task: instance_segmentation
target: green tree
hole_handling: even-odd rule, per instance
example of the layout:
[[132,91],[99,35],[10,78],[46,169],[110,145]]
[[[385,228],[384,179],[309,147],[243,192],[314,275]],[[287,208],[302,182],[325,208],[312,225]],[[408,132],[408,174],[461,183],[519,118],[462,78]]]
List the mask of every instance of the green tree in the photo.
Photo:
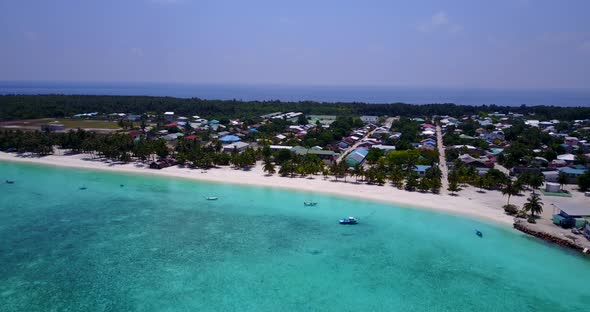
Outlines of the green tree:
[[507,179],[505,184],[502,188],[502,194],[508,196],[507,203],[507,205],[510,205],[509,201],[511,196],[515,196],[519,194],[521,190],[521,189],[520,185],[518,181],[512,181],[511,179]]
[[406,190],[410,191],[414,191],[418,185],[418,179],[419,177],[417,173],[413,171],[407,175],[406,180],[406,187],[405,185]]
[[459,191],[459,183],[457,175],[454,171],[449,175],[448,180],[449,185],[447,189],[447,190],[451,192],[451,195],[455,195],[455,193]]
[[353,168],[353,174],[355,177],[355,181],[358,182],[358,177],[363,176],[364,172],[363,166],[360,164],[356,164]]
[[264,159],[264,165],[263,170],[269,174],[270,175],[274,174],[276,171],[275,172],[275,167],[273,163],[272,162],[269,157],[268,157]]
[[540,199],[539,195],[535,193],[531,193],[531,195],[527,200],[527,201],[523,206],[523,210],[531,213],[531,217],[533,221],[534,220],[535,214],[539,214],[543,212],[543,204]]
[[418,188],[421,192],[426,192],[430,189],[431,185],[429,178],[424,177],[422,178],[421,178],[419,183]]
[[530,177],[528,182],[530,187],[533,189],[533,193],[535,193],[535,190],[542,186],[542,185],[544,181],[544,176],[540,173],[532,173]]
[[300,125],[307,125],[309,123],[305,115],[304,114],[300,114],[298,118],[298,122],[296,122]]
[[589,190],[590,188],[590,170],[583,174],[584,175],[579,176],[577,182],[578,182],[578,186],[580,191],[585,192]]
[[383,150],[375,148],[370,148],[366,157],[365,158],[366,161],[370,164],[375,164],[382,156],[383,158]]
[[560,189],[563,190],[563,186],[567,183],[567,177],[565,173],[564,172],[560,172],[558,176],[557,182],[560,184]]

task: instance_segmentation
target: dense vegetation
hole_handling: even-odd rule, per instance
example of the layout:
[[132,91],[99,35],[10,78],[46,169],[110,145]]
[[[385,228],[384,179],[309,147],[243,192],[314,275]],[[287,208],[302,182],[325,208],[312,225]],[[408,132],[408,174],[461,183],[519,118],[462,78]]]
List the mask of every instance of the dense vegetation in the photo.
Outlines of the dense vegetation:
[[135,113],[173,111],[179,114],[188,116],[197,114],[214,118],[241,118],[257,116],[277,111],[300,111],[306,114],[353,115],[425,116],[440,115],[460,116],[482,112],[497,112],[506,113],[511,112],[525,114],[535,114],[537,119],[547,119],[572,120],[590,118],[590,107],[581,107],[577,108],[546,106],[527,106],[513,107],[489,105],[477,106],[468,106],[449,104],[410,105],[401,103],[389,104],[342,103],[320,103],[311,101],[297,102],[264,101],[206,100],[195,98],[152,97],[142,96],[102,96],[60,95],[2,95],[0,99],[0,120],[26,119],[47,117],[58,118],[86,112],[110,113],[115,112]]

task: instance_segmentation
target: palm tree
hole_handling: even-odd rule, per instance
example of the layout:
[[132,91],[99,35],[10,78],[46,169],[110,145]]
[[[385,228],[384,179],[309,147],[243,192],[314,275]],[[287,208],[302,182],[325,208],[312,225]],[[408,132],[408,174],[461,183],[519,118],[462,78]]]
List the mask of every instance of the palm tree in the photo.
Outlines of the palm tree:
[[418,185],[418,179],[419,177],[417,173],[413,171],[410,172],[412,173],[409,173],[406,179],[406,190],[412,191],[416,190],[415,189]]
[[503,195],[508,195],[507,205],[509,205],[509,201],[511,196],[514,196],[519,194],[521,190],[520,184],[516,181],[512,181],[511,179],[507,179],[507,180],[501,191]]
[[418,189],[422,192],[427,192],[430,187],[431,183],[430,184],[430,179],[426,177],[423,177],[420,181],[418,187]]
[[558,176],[558,180],[556,181],[560,184],[560,188],[563,192],[563,187],[566,183],[567,185],[567,177],[565,173],[561,172],[560,172]]
[[400,167],[396,165],[391,170],[390,175],[390,179],[393,185],[398,186],[402,183],[403,179],[404,178],[403,173]]
[[454,171],[449,175],[448,179],[449,185],[447,190],[451,192],[451,195],[455,195],[455,192],[459,192],[458,181],[457,173]]
[[334,176],[336,181],[338,181],[339,174],[339,170],[340,166],[338,162],[338,161],[335,160],[330,166],[330,171]]
[[353,168],[353,174],[355,177],[355,181],[358,182],[358,178],[361,174],[362,175],[363,168],[360,164],[356,164]]
[[271,175],[275,173],[275,167],[273,163],[271,162],[269,157],[266,157],[264,160],[264,167],[263,169],[266,173],[267,171],[269,175]]
[[539,214],[543,212],[543,204],[540,200],[540,198],[538,194],[534,193],[533,192],[529,198],[528,198],[526,203],[522,206],[525,211],[530,211],[531,215],[531,218],[535,219],[534,218],[535,214]]
[[479,188],[480,189],[478,192],[482,193],[486,193],[483,190],[486,184],[486,178],[483,176],[477,176],[474,180],[475,186]]
[[540,173],[535,173],[531,175],[529,180],[529,184],[533,190],[533,193],[535,193],[535,189],[537,189],[543,184],[544,180],[544,176]]

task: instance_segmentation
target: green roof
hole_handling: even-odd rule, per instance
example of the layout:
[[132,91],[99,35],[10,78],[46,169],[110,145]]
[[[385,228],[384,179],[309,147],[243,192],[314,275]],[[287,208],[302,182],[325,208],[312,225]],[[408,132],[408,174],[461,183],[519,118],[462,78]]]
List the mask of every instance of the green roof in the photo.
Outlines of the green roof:
[[291,151],[299,155],[313,154],[318,155],[334,155],[335,153],[334,151],[326,150],[307,149],[307,148],[299,146],[298,146],[291,148]]

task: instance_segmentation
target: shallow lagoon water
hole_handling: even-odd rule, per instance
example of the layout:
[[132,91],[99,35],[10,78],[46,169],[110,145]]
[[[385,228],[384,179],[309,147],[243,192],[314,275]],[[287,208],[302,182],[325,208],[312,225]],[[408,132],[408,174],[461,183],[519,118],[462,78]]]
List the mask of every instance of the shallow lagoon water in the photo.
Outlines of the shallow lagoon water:
[[[368,201],[276,189],[198,182],[186,180],[0,162],[0,180],[15,180],[15,184],[0,183],[0,311],[380,311],[585,311],[589,300],[590,261],[569,251],[521,234],[511,229],[456,216]],[[336,220],[350,215],[358,217],[361,223],[355,226],[341,226]],[[304,207],[303,201],[318,201],[317,207]],[[475,227],[485,233],[482,239],[473,234]],[[218,201],[207,201],[204,196],[219,196]]]

